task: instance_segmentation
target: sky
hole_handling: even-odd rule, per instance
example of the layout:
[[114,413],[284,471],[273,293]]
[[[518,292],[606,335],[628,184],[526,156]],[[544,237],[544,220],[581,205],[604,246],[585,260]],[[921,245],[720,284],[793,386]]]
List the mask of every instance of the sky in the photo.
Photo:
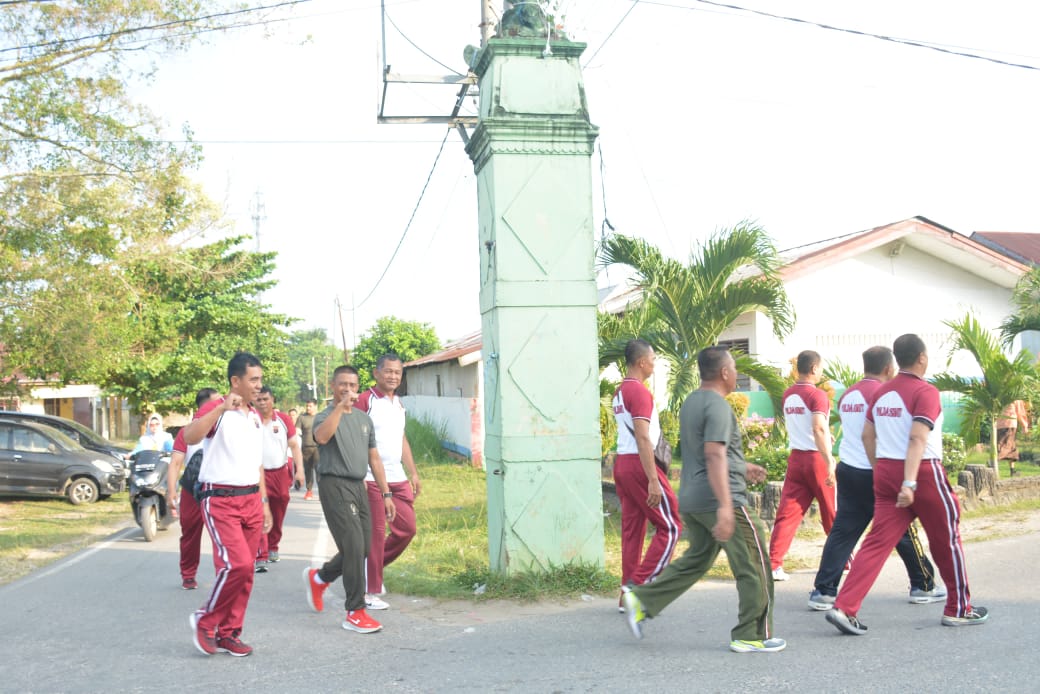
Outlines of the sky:
[[[1040,232],[1036,195],[1040,181],[1040,50],[1034,38],[1040,9],[1019,0],[876,0],[870,3],[838,3],[821,0],[733,0],[739,7],[1036,67],[1021,68],[690,0],[558,0],[569,38],[588,44],[582,63],[591,121],[601,129],[591,167],[597,238],[605,216],[619,233],[645,238],[671,257],[684,258],[709,234],[749,218],[764,226],[781,250],[921,215],[967,235],[974,231]],[[206,44],[159,60],[157,77],[138,97],[163,119],[173,140],[187,123],[206,156],[195,177],[224,208],[234,233],[254,235],[259,217],[260,250],[277,252],[276,287],[262,297],[277,311],[300,319],[293,328],[324,328],[335,342],[351,345],[383,315],[428,322],[444,342],[480,329],[476,183],[460,136],[441,125],[377,125],[383,55],[396,73],[439,75],[465,70],[463,48],[479,42],[480,0],[386,0],[385,44],[378,0],[312,0],[268,16],[279,21],[211,36]],[[456,88],[395,85],[387,90],[388,115],[448,115],[454,103]],[[599,273],[601,286],[624,280],[621,270]]]

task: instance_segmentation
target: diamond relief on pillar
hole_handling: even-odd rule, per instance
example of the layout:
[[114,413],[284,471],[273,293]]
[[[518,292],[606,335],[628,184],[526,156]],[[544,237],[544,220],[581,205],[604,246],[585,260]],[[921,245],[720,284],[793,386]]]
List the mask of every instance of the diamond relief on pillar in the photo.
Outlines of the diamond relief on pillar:
[[[554,322],[570,320],[570,315],[557,314],[551,319],[550,315],[543,316],[508,367],[508,372],[517,389],[536,411],[550,422],[555,422],[563,412],[569,411],[582,389],[595,374],[591,366],[560,369],[554,372],[552,378],[532,378],[532,374],[544,372],[546,365],[557,363],[570,346],[563,343]],[[553,430],[544,433],[555,435],[559,432]]]
[[537,265],[544,275],[550,275],[554,268],[565,262],[573,262],[571,255],[575,239],[583,237],[582,231],[589,225],[587,213],[581,205],[564,205],[550,206],[545,201],[559,199],[560,192],[571,187],[565,175],[556,168],[539,163],[534,169],[502,216],[502,220]]

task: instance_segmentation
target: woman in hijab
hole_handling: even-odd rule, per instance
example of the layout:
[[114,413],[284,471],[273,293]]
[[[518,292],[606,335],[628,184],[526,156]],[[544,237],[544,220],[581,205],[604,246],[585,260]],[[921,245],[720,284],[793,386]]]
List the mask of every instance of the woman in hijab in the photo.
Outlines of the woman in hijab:
[[157,414],[153,414],[149,418],[147,427],[149,431],[140,437],[138,442],[133,450],[131,454],[144,450],[148,450],[166,452],[171,452],[173,447],[173,437],[163,429],[161,417]]

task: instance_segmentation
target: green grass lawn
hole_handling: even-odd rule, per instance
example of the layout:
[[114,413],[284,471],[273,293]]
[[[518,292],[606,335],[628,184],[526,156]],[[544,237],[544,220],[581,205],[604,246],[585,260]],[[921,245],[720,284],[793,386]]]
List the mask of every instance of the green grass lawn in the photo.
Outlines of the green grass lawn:
[[87,546],[132,519],[127,493],[123,492],[92,504],[73,506],[63,498],[48,499],[40,498],[0,498],[0,584],[7,583],[72,552]]

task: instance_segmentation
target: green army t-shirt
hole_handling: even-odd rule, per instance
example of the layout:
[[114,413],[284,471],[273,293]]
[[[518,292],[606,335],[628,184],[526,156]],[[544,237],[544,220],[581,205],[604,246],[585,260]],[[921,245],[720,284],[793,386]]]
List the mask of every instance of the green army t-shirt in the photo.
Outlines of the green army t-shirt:
[[[319,457],[317,468],[319,474],[325,474],[357,480],[363,480],[368,470],[369,450],[376,448],[374,427],[368,414],[354,408],[348,413],[341,414],[335,435],[325,445],[319,445]],[[313,426],[316,431],[333,411],[335,405],[331,405],[315,416]]]
[[710,390],[696,390],[687,397],[680,411],[680,429],[682,458],[683,462],[679,495],[680,510],[684,513],[709,513],[717,510],[718,503],[708,481],[704,445],[705,441],[725,443],[729,472],[729,484],[732,503],[734,508],[747,505],[746,484],[746,463],[743,455],[741,434],[734,413],[728,402],[717,392]]

